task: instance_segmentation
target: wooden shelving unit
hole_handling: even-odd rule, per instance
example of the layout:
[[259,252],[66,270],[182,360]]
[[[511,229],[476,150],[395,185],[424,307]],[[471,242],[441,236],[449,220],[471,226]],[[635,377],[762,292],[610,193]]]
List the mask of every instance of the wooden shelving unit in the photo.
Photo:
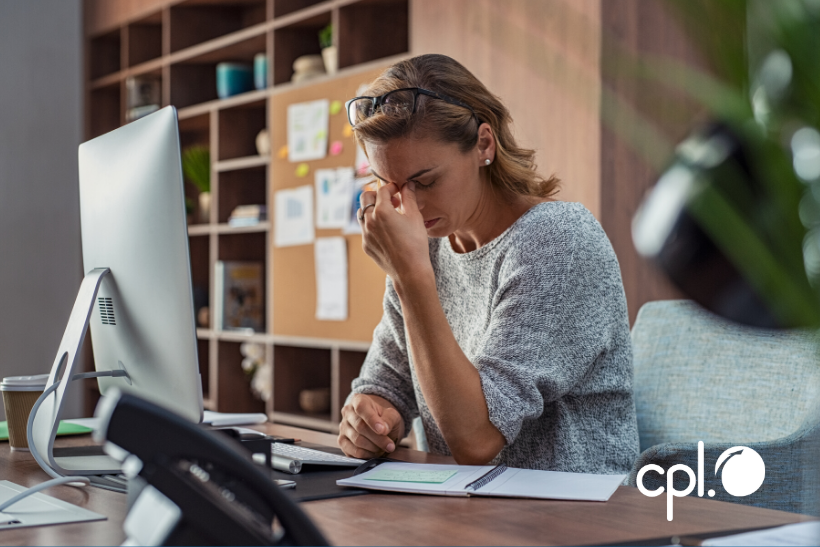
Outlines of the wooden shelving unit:
[[[336,432],[340,409],[366,355],[372,330],[380,318],[385,276],[362,254],[360,236],[348,236],[351,311],[348,321],[317,326],[312,316],[316,298],[311,246],[273,249],[273,192],[299,184],[312,184],[314,168],[353,166],[353,140],[348,140],[344,154],[310,163],[311,175],[298,181],[292,175],[295,165],[277,156],[286,122],[283,110],[288,103],[311,99],[318,94],[334,101],[352,96],[358,85],[409,51],[409,0],[142,0],[146,8],[117,19],[115,26],[86,34],[86,138],[96,137],[125,124],[126,78],[152,74],[161,80],[162,106],[177,106],[182,149],[197,144],[210,146],[212,162],[210,213],[205,220],[196,211],[188,232],[194,293],[214,301],[214,266],[217,260],[252,260],[264,263],[266,284],[266,330],[251,334],[215,330],[212,324],[197,329],[197,340],[206,408],[225,412],[266,411],[273,421]],[[219,100],[216,93],[215,65],[223,61],[251,62],[257,53],[265,53],[269,63],[267,88]],[[290,83],[293,60],[304,54],[320,53],[318,31],[332,21],[339,54],[339,72],[297,84]],[[253,396],[242,368],[239,347],[244,341],[264,344],[266,363],[273,367],[272,399],[265,404]],[[229,227],[227,218],[236,205],[266,203],[271,220],[247,227]],[[331,388],[331,407],[327,413],[307,414],[298,408],[299,391],[310,388]],[[272,156],[258,156],[255,145],[256,134],[266,127],[271,135]],[[331,119],[331,133],[340,133],[343,113]],[[186,182],[186,195],[196,204],[199,192]],[[85,9],[112,9],[88,0]],[[317,236],[339,235],[339,230],[317,230]],[[290,318],[294,306],[302,306],[297,317]],[[371,31],[378,17],[379,33]],[[365,307],[357,304],[360,299],[370,302]]]

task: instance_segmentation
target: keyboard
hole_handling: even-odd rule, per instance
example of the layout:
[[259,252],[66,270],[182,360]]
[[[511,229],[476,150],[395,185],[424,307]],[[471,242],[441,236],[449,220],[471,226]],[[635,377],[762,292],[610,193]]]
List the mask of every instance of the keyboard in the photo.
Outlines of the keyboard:
[[361,459],[346,457],[300,446],[295,444],[277,443],[272,443],[271,447],[272,453],[271,464],[274,469],[292,474],[297,474],[301,471],[304,464],[329,466],[356,467],[367,461]]

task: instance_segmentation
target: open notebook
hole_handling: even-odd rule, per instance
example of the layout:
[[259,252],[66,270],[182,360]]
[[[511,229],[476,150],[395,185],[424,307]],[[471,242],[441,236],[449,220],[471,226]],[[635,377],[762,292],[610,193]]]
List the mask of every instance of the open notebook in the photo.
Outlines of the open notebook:
[[450,464],[417,464],[401,462],[385,462],[370,470],[347,479],[337,481],[338,485],[369,489],[434,495],[457,496],[488,496],[588,501],[607,501],[627,475],[603,475],[519,469],[503,466],[462,466]]

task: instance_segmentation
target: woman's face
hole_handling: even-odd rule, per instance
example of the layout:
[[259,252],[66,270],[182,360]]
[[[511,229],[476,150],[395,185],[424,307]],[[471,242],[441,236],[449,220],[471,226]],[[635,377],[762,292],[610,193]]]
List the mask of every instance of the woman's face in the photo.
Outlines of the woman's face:
[[482,206],[489,198],[489,184],[479,172],[485,159],[478,147],[463,154],[455,143],[443,143],[433,139],[401,138],[382,143],[366,143],[366,148],[374,176],[386,183],[395,183],[400,189],[410,180],[415,181],[416,199],[425,223],[428,237],[444,237],[466,228],[476,219]]

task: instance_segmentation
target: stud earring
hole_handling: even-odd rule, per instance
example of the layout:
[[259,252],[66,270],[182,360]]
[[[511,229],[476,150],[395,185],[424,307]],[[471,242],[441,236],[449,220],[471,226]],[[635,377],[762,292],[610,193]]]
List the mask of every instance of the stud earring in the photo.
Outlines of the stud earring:
[[489,166],[491,164],[491,160],[489,159],[485,159],[485,162],[484,162],[486,166]]

